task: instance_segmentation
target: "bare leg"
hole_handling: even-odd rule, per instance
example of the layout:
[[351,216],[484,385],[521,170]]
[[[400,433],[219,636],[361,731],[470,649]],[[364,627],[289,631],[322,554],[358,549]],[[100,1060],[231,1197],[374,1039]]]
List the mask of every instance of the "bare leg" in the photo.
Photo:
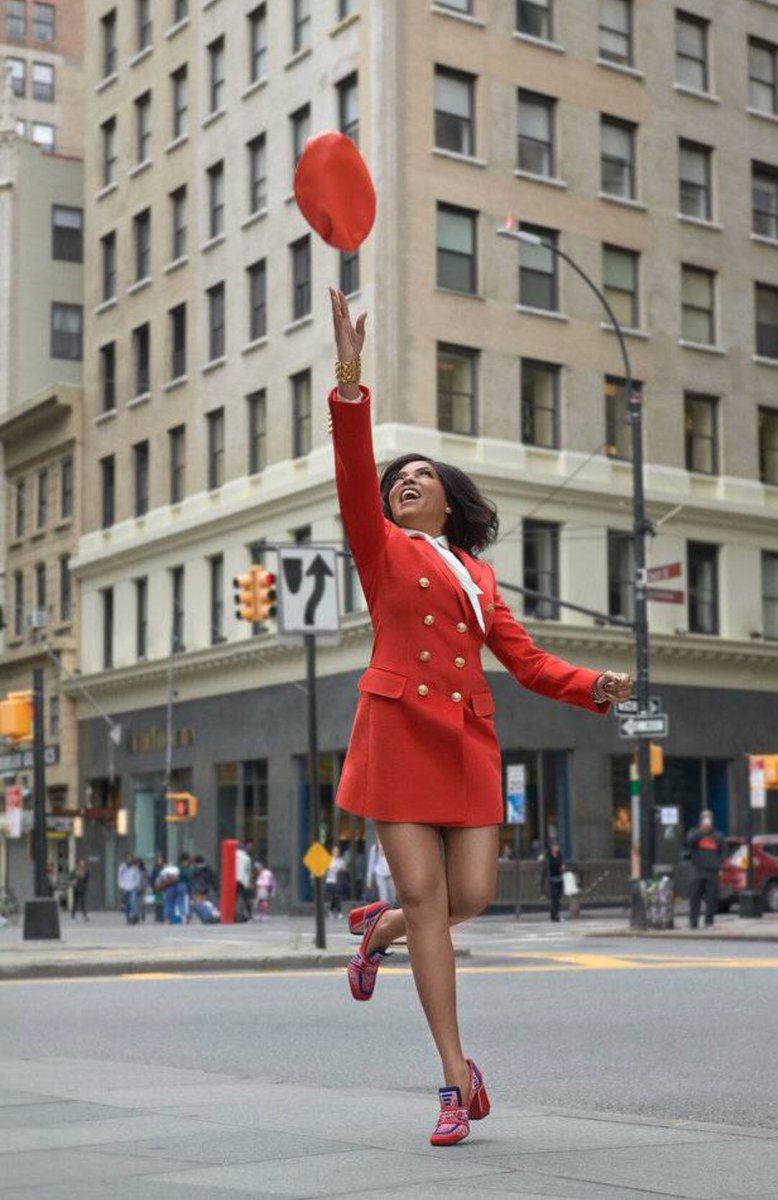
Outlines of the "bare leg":
[[449,925],[473,915],[487,905],[493,890],[497,856],[497,827],[443,830],[447,862],[442,861],[439,831],[432,827],[412,823],[379,823],[379,832],[403,908],[384,915],[370,947],[385,946],[405,932],[418,993],[442,1063],[444,1084],[459,1086],[463,1099],[468,1095],[469,1073],[459,1037],[456,1004],[455,965]]

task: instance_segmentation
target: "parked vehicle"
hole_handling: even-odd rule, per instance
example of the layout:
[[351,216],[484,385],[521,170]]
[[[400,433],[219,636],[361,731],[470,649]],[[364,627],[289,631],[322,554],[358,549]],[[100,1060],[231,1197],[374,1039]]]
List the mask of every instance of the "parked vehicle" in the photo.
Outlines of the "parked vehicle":
[[[761,893],[764,911],[778,912],[778,834],[766,834],[753,837],[753,887],[755,891]],[[744,843],[726,858],[719,869],[719,905],[726,911],[738,898],[739,893],[748,887],[748,846]]]

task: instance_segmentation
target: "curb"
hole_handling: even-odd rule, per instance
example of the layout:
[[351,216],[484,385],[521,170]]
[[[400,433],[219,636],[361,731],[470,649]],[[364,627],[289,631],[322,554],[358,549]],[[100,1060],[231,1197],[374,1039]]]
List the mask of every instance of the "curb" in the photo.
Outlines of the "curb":
[[622,930],[614,930],[586,933],[585,937],[604,938],[640,938],[654,940],[686,940],[696,942],[740,943],[747,942],[778,945],[778,933],[724,933],[708,932],[702,933],[680,930],[633,930],[628,927]]

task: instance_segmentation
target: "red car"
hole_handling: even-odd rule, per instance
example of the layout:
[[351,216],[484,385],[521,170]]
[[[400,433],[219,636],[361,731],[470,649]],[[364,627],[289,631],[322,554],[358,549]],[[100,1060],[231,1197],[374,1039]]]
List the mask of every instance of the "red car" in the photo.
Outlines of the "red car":
[[[764,912],[778,912],[778,834],[766,834],[753,837],[753,886],[755,891],[761,893]],[[737,900],[739,893],[747,888],[748,878],[748,849],[746,844],[742,844],[722,862],[718,873],[720,905],[725,911]]]

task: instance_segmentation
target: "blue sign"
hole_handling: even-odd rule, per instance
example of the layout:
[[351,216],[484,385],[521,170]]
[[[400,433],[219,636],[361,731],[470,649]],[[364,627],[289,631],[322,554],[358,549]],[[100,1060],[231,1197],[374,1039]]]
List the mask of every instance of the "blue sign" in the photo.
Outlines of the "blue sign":
[[522,764],[511,764],[506,767],[506,811],[505,820],[507,824],[524,824],[526,819],[526,766]]

